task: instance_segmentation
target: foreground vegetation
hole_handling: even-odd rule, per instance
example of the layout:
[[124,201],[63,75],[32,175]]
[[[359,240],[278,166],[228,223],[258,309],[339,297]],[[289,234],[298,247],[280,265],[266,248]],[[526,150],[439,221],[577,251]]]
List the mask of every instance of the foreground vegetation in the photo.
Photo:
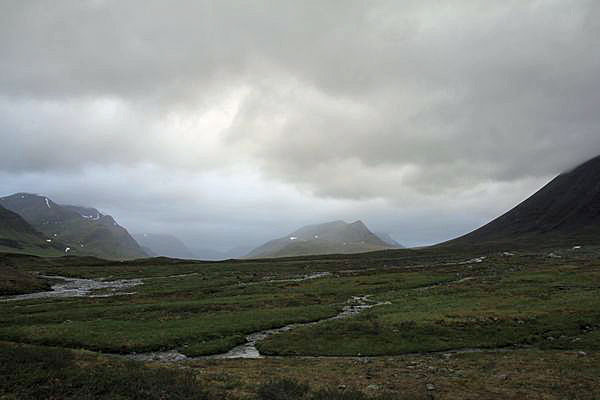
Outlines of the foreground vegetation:
[[481,353],[416,355],[368,358],[271,358],[252,360],[196,360],[183,365],[144,364],[84,351],[0,342],[0,399],[127,399],[282,400],[335,400],[484,399],[596,399],[600,389],[600,353],[593,352],[583,355],[577,352],[552,350],[524,350],[502,353]]
[[[84,297],[0,302],[0,363],[4,366],[1,398],[133,398],[149,389],[145,386],[120,392],[120,377],[179,386],[184,392],[173,391],[156,398],[268,398],[272,399],[457,398],[513,398],[593,398],[600,390],[600,295],[600,248],[586,247],[523,252],[498,249],[488,253],[439,249],[391,251],[352,256],[301,257],[288,259],[210,263],[155,259],[116,263],[90,258],[43,259],[9,255],[1,260],[23,273],[38,272],[42,274],[112,279],[143,278],[143,285],[128,289],[136,293],[107,297]],[[325,321],[269,337],[257,345],[261,353],[287,357],[244,360],[194,359],[174,364],[135,364],[120,356],[103,356],[89,351],[120,354],[174,350],[191,357],[225,352],[244,341],[249,333],[293,323],[321,320],[338,314],[353,296],[366,296],[381,304],[351,318]],[[60,381],[74,392],[35,392]],[[312,279],[300,279],[316,272],[329,272]],[[111,381],[115,391],[104,388]],[[95,294],[112,294],[105,290]]]
[[536,259],[536,266],[524,269],[518,262],[490,259],[489,267],[479,273],[436,287],[412,290],[387,290],[377,294],[375,298],[382,301],[391,301],[390,305],[367,312],[351,320],[330,321],[311,327],[301,328],[289,333],[272,337],[259,346],[264,354],[340,355],[382,355],[438,351],[467,348],[494,348],[512,346],[533,346],[543,349],[567,349],[600,350],[600,312],[598,296],[600,287],[600,265],[557,265]]
[[40,291],[50,290],[51,288],[50,284],[44,280],[31,274],[19,270],[9,266],[2,266],[0,269],[0,296],[15,295]]
[[[22,345],[0,342],[0,398],[5,399],[152,399],[200,399],[211,400],[229,398],[235,398],[224,387],[208,380],[199,379],[192,369],[175,369],[162,366],[144,366],[140,363],[115,359],[84,351],[67,351],[56,348]],[[317,400],[367,400],[366,394],[356,390],[324,389],[311,389],[310,385],[287,378],[267,380],[253,386],[253,394],[250,398],[258,400],[292,400],[296,399]],[[387,394],[376,397],[381,400],[392,398]]]
[[138,363],[110,360],[91,353],[67,351],[59,349],[8,344],[1,343],[0,351],[0,398],[5,399],[165,399],[199,399],[208,398],[206,393],[195,381],[193,374],[188,371],[180,371],[165,369],[148,368]]

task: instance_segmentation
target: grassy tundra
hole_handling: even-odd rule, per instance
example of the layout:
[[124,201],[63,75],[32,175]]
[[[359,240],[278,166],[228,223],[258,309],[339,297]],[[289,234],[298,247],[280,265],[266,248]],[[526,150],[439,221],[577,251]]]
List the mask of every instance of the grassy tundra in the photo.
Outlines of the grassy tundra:
[[[111,262],[90,258],[51,259],[4,256],[3,263],[23,274],[32,273],[112,280],[142,278],[144,284],[125,290],[136,293],[107,297],[81,297],[0,302],[0,361],[3,366],[0,398],[146,398],[143,393],[160,392],[159,398],[305,399],[414,398],[594,398],[600,389],[600,249],[585,247],[509,253],[499,250],[486,253],[439,249],[389,251],[349,256],[325,256],[253,261],[196,262],[155,259],[126,262]],[[322,320],[338,314],[353,296],[369,296],[370,301],[383,303],[350,318],[324,321],[272,336],[256,345],[267,358],[226,360],[207,358],[189,359],[175,363],[133,362],[122,355],[144,352],[174,350],[189,357],[222,353],[244,342],[247,334],[288,324]],[[313,279],[298,279],[318,272],[330,273]],[[140,383],[137,389],[123,383],[133,378]],[[156,392],[156,381],[166,390]],[[102,289],[99,295],[113,293]]]

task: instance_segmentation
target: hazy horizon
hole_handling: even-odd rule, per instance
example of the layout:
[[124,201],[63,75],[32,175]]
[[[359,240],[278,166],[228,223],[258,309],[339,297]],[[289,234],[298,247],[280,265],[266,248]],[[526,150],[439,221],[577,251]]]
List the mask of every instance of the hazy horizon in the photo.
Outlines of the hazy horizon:
[[18,192],[42,193],[58,203],[90,206],[111,215],[131,233],[169,233],[181,239],[192,249],[205,248],[223,251],[236,246],[254,246],[307,225],[336,220],[363,220],[372,231],[387,233],[407,247],[435,244],[471,231],[512,208],[561,172],[599,154],[600,53],[595,48],[600,32],[600,3],[592,1],[502,2],[452,1],[445,3],[422,1],[275,2],[129,1],[7,1],[0,4],[0,192],[3,196]]

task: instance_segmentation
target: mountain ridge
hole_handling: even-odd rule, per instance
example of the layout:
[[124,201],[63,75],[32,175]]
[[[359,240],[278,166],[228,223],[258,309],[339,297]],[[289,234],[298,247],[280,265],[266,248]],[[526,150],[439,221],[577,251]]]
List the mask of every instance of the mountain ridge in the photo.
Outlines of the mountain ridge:
[[405,246],[393,239],[389,233],[381,232],[373,232],[376,236],[384,242],[390,245],[391,246],[398,248],[405,248]]
[[129,234],[126,229],[119,225],[112,216],[103,214],[94,208],[69,205],[61,205],[42,195],[23,193],[18,193],[0,198],[0,205],[19,215],[36,230],[50,238],[46,240],[63,242],[66,246],[64,250],[70,254],[85,255],[90,255],[110,259],[122,259],[141,258],[147,256],[138,244]]
[[590,242],[597,243],[600,239],[600,156],[597,156],[557,176],[528,198],[507,212],[481,227],[465,235],[440,244],[442,246],[496,244],[512,244],[520,246],[538,243],[544,241],[548,243],[560,243],[574,246]]
[[366,225],[360,220],[350,223],[339,220],[318,224],[313,224],[302,227],[287,235],[267,242],[249,252],[244,258],[262,258],[296,256],[302,255],[342,253],[347,254],[395,248],[382,240],[368,229]]

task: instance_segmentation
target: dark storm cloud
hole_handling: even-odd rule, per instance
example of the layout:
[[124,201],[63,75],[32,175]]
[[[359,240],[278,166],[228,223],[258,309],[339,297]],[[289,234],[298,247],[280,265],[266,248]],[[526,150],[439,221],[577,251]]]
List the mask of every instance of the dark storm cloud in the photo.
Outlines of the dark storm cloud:
[[[401,1],[287,2],[99,1],[5,1],[0,6],[0,169],[6,176],[3,191],[18,190],[18,182],[45,188],[56,195],[75,198],[129,215],[133,227],[153,226],[173,230],[167,221],[194,220],[225,232],[240,226],[253,226],[239,235],[244,237],[263,223],[285,220],[288,226],[338,217],[352,219],[367,215],[388,231],[414,232],[406,241],[429,242],[457,234],[504,210],[558,172],[600,153],[599,114],[596,109],[600,101],[600,53],[595,46],[600,33],[600,5],[594,1]],[[230,195],[230,188],[250,177],[261,182],[246,190],[261,192],[253,203],[240,184],[239,204],[220,210],[219,204]],[[288,186],[286,194],[275,197],[282,212],[276,217],[261,217],[271,192],[279,185]],[[449,222],[436,234],[433,222],[427,227],[416,217],[433,214]],[[68,182],[87,182],[90,172],[105,190],[85,191]],[[180,203],[213,210],[212,218],[195,214]],[[130,175],[134,185],[121,185],[115,175]],[[481,208],[477,216],[462,212],[466,206]],[[146,200],[142,208],[122,205]],[[302,206],[313,211],[313,221],[306,212],[297,211]],[[165,184],[179,176],[177,187]],[[221,176],[221,180],[206,180],[206,176]]]
[[[296,87],[288,100],[262,108],[288,116],[277,130],[267,135],[261,125],[254,136],[247,136],[247,122],[261,115],[250,105],[249,118],[240,113],[241,140],[247,140],[266,161],[272,174],[299,182],[331,195],[387,195],[382,184],[374,191],[365,180],[348,181],[346,187],[337,187],[346,175],[373,173],[375,179],[396,174],[402,166],[412,167],[405,174],[394,179],[398,186],[428,191],[463,188],[489,180],[515,180],[531,175],[540,176],[557,173],[600,152],[599,117],[595,111],[600,85],[600,58],[593,45],[598,34],[598,7],[593,3],[543,2],[493,3],[479,6],[435,8],[430,15],[416,19],[417,30],[377,52],[384,45],[377,41],[349,54],[361,54],[355,59],[339,58],[338,66],[341,76],[328,85],[318,73],[307,79],[315,88],[306,91]],[[345,79],[346,63],[356,79]],[[296,106],[292,112],[285,108],[290,102]],[[264,103],[265,93],[255,101]],[[324,68],[331,70],[331,63]]]

